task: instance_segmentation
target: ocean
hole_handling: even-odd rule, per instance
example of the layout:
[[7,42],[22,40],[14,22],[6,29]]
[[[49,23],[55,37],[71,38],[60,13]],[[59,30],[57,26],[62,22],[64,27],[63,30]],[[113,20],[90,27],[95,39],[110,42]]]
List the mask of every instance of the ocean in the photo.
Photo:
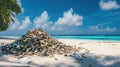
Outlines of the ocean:
[[[113,40],[120,41],[120,36],[101,36],[103,35],[99,36],[92,36],[94,35],[90,36],[91,35],[87,36],[83,35],[85,36],[53,36],[54,38],[59,39],[78,39],[82,40],[80,39],[89,40]],[[0,37],[13,38],[17,39],[21,37],[22,36],[0,36]]]

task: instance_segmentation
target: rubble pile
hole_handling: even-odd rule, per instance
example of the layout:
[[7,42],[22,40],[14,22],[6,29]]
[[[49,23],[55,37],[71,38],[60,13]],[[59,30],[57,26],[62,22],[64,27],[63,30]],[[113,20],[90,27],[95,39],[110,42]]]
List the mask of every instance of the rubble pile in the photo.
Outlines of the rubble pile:
[[50,56],[56,54],[60,54],[58,55],[64,54],[78,52],[79,50],[79,48],[71,46],[66,45],[61,42],[60,43],[57,39],[53,38],[41,29],[35,29],[33,30],[28,31],[25,35],[24,35],[20,38],[16,40],[14,40],[16,41],[12,43],[4,46],[2,46],[2,52],[8,54],[14,54],[18,56],[21,55],[32,55],[36,54],[34,55],[45,56]]

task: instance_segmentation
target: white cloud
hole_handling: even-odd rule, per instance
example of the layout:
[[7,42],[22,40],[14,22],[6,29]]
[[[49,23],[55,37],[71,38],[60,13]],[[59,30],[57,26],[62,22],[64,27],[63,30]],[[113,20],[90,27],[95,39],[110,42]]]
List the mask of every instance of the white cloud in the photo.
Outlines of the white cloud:
[[117,30],[115,27],[110,28],[112,27],[102,27],[103,25],[101,27],[100,23],[99,25],[91,26],[89,27],[90,31],[97,32],[113,32]]
[[55,23],[51,29],[52,30],[63,30],[71,28],[69,27],[73,28],[71,27],[81,26],[83,23],[83,16],[81,16],[75,13],[73,13],[73,9],[72,8],[66,12],[65,11],[62,18],[60,17],[57,21],[56,23],[55,21]]
[[91,26],[89,27],[90,31],[99,31],[99,26],[97,25],[95,26]]
[[71,8],[69,11],[65,12],[64,13],[63,17],[58,19],[56,23],[54,24],[59,25],[63,25],[74,26],[78,26],[82,25],[83,21],[82,23],[83,17],[78,15],[78,14],[73,13],[73,9]]
[[120,8],[120,5],[117,4],[116,0],[109,0],[106,2],[105,2],[102,0],[101,0],[99,4],[101,9],[103,10],[107,10],[118,9]]
[[22,12],[24,12],[24,8],[22,7],[21,0],[17,0],[17,2],[20,6],[22,10]]
[[67,30],[73,27],[80,26],[81,26],[83,22],[81,21],[83,21],[83,17],[78,15],[79,14],[73,13],[73,9],[72,8],[66,12],[64,12],[63,17],[57,18],[59,19],[55,22],[49,20],[49,16],[47,11],[44,11],[40,16],[35,18],[34,21],[35,28],[39,28],[52,30],[56,31],[63,30]]
[[9,28],[9,30],[21,30],[26,29],[31,23],[32,25],[32,23],[29,18],[30,17],[26,17],[24,20],[23,19],[21,24],[20,21],[16,18],[13,19],[15,20],[14,23],[10,23]]
[[25,20],[22,21],[22,25],[18,28],[21,30],[27,28],[31,23],[32,25],[32,23],[29,18],[30,17],[26,17]]
[[49,20],[48,12],[46,11],[44,11],[40,16],[35,18],[34,21],[35,28],[43,28],[44,29],[50,27],[50,25],[53,23],[50,21]]
[[46,28],[47,30],[48,26],[50,28],[52,26],[49,26],[53,24],[51,23],[53,22],[49,21],[49,17],[47,12],[45,10],[40,16],[35,18],[33,21],[34,23],[31,22],[29,17],[26,17],[24,20],[23,19],[21,24],[19,20],[15,18],[15,23],[11,23],[9,27],[10,30],[21,30],[25,29],[32,24],[35,26],[32,28],[40,28],[45,29]]
[[106,29],[104,30],[112,32],[116,31],[116,28],[115,27],[111,28],[110,27],[106,27]]
[[109,27],[104,28],[98,29],[98,32],[112,32],[116,31],[116,28],[114,27],[109,28],[111,27]]

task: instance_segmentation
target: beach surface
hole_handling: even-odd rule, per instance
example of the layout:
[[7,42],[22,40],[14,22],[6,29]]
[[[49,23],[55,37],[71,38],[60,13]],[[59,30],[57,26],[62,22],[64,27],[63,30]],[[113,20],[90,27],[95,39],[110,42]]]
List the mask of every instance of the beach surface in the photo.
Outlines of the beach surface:
[[[85,40],[69,39],[59,39],[59,41],[64,43],[68,45],[79,47],[81,47],[81,50],[77,53],[75,55],[71,54],[67,55],[69,56],[60,55],[56,55],[53,57],[46,57],[34,56],[36,55],[32,56],[26,56],[24,58],[23,56],[24,62],[22,59],[21,61],[21,57],[19,57],[11,55],[7,55],[3,54],[0,50],[0,67],[24,67],[28,66],[33,67],[120,67],[120,41],[107,41],[103,40],[105,41],[99,40]],[[14,41],[15,40],[5,39],[0,39],[0,47],[2,46],[1,43],[10,43]],[[30,61],[30,63],[26,64],[24,61]]]

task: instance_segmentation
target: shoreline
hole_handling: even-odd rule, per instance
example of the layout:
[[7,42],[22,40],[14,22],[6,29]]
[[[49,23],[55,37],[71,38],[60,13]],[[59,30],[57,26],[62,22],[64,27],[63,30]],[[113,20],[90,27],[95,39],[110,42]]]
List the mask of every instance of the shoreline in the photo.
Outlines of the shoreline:
[[[69,39],[65,38],[67,39],[61,38],[56,38],[54,39],[61,40],[68,40],[81,41],[111,41],[120,42],[120,40],[104,40],[92,39]],[[15,40],[19,38],[9,37],[0,37],[0,40]]]
[[15,38],[4,37],[0,37],[0,39],[4,39],[11,40],[15,40]]
[[120,40],[100,40],[88,39],[57,39],[60,40],[68,40],[81,41],[98,41],[96,42],[101,41],[107,41],[105,42],[109,41],[107,42],[111,41],[115,42],[114,41],[116,42],[120,42]]
[[[116,37],[113,36],[108,37],[110,36],[101,36],[103,37],[97,36],[88,36],[90,37],[84,36],[79,36],[81,37],[77,36],[79,37],[75,36],[59,36],[61,37],[57,36],[50,36],[56,39],[60,39],[71,40],[81,40],[94,41],[92,40],[97,41],[120,41],[120,37],[119,37],[114,36]],[[14,40],[20,38],[22,36],[0,36],[0,39],[10,39]]]

